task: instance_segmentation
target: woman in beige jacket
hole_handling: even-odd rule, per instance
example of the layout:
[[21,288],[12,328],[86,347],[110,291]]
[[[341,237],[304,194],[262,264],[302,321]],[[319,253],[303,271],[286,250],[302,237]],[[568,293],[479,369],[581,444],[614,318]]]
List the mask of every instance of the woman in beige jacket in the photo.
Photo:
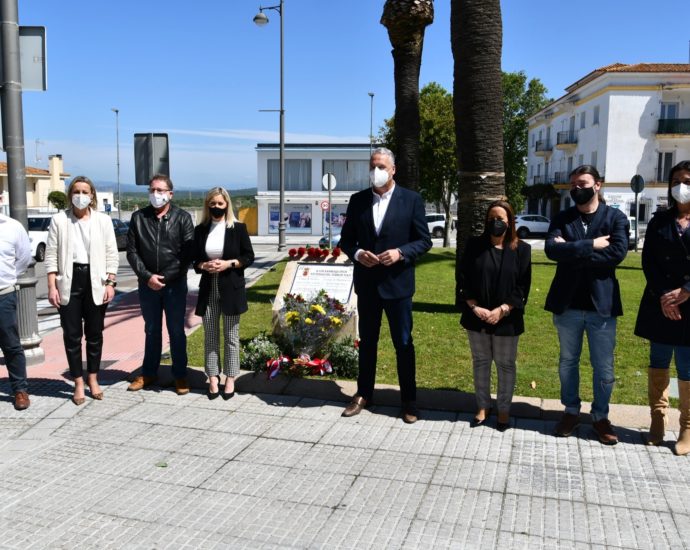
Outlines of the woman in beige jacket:
[[86,339],[87,381],[92,398],[100,400],[104,397],[97,379],[102,353],[104,319],[107,305],[114,297],[115,281],[119,260],[113,225],[108,216],[95,210],[97,203],[96,189],[90,179],[84,176],[77,176],[70,183],[67,193],[71,208],[54,215],[49,228],[45,260],[48,283],[48,300],[59,311],[68,366],[75,383],[73,401],[77,406],[85,402],[85,391],[82,362],[82,336]]

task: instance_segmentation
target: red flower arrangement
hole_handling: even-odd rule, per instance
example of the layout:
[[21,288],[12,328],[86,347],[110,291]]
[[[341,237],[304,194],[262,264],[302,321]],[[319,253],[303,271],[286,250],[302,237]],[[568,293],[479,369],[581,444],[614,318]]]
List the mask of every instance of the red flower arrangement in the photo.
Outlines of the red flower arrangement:
[[339,247],[335,247],[331,252],[331,255],[335,258],[339,257],[341,254],[341,250]]
[[306,252],[307,249],[304,247],[299,247],[297,250],[298,257],[302,257]]
[[294,258],[296,257],[298,252],[297,249],[293,248],[291,248],[290,250],[289,248],[288,254],[290,258]]

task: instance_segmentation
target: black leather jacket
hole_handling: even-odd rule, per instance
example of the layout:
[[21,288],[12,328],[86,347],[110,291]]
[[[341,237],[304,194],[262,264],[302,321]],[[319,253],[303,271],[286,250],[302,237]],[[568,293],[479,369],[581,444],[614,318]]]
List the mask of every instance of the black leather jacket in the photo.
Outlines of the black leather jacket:
[[130,221],[127,244],[127,260],[140,281],[148,281],[153,274],[163,275],[165,284],[181,277],[185,277],[192,258],[191,249],[193,245],[194,227],[191,217],[189,213],[171,204],[168,212],[161,218],[157,217],[154,208],[150,205],[134,213]]

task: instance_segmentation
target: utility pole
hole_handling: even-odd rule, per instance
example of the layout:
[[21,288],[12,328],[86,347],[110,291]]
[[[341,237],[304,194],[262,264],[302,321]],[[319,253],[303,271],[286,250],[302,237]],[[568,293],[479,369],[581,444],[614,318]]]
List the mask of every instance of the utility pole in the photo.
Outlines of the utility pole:
[[[2,62],[2,88],[0,92],[0,101],[2,112],[2,130],[7,159],[8,183],[10,206],[10,216],[18,221],[28,230],[28,223],[26,193],[26,178],[20,62],[18,12],[18,0],[0,0],[0,35]],[[25,351],[27,366],[42,363],[44,359],[44,352],[40,347],[41,339],[38,335],[38,325],[36,305],[36,280],[33,261],[27,271],[18,278],[17,310],[20,340]]]

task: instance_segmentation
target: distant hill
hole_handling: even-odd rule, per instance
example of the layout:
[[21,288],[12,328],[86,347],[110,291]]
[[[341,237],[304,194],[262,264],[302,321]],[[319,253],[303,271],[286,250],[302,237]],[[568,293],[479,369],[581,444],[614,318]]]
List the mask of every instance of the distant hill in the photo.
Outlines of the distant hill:
[[[181,187],[175,186],[175,192],[179,193],[183,193],[188,196],[195,197],[204,197],[208,189]],[[120,187],[121,193],[136,194],[147,194],[147,190],[146,186],[142,186],[130,184],[121,183]],[[232,196],[253,196],[258,192],[256,187],[234,189],[231,185],[224,187],[229,191]],[[109,181],[96,181],[97,190],[117,192],[117,183]]]

